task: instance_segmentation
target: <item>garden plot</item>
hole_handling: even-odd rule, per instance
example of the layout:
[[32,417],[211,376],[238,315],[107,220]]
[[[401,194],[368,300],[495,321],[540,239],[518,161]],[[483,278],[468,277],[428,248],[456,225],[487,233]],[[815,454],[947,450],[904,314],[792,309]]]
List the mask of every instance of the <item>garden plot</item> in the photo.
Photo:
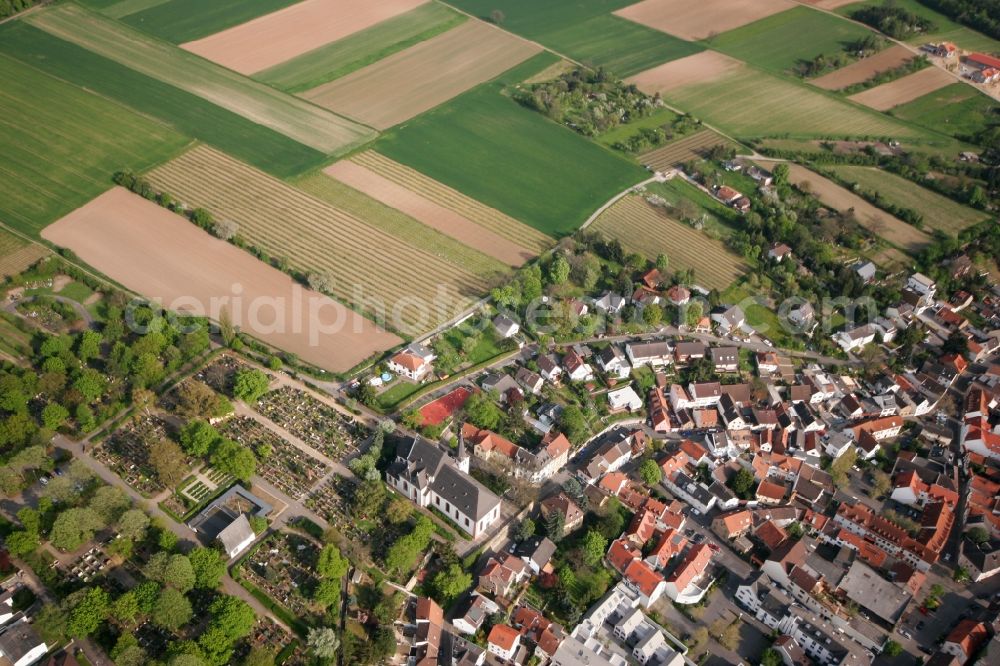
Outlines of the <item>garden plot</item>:
[[536,255],[532,251],[489,230],[417,193],[412,191],[348,159],[337,163],[324,170],[325,174],[373,198],[390,207],[398,210],[469,247],[476,249],[512,267],[519,266]]
[[19,237],[0,228],[0,280],[19,274],[27,269],[43,258],[51,254],[47,248],[39,244],[26,242]]
[[330,470],[328,465],[290,443],[258,421],[250,417],[240,416],[227,421],[220,430],[222,434],[256,452],[258,460],[257,474],[294,500],[302,499]]
[[356,452],[361,444],[370,434],[366,428],[335,409],[303,391],[286,386],[270,392],[260,399],[255,407],[257,411],[304,443],[334,460],[340,461]]
[[303,93],[303,97],[319,105],[379,129],[386,129],[441,104],[481,83],[497,76],[540,51],[541,47],[480,21],[467,21],[455,28],[334,81]]
[[689,41],[700,40],[753,22],[766,17],[795,7],[796,3],[786,0],[702,0],[696,3],[689,0],[646,0],[614,12],[616,15]]
[[131,420],[113,433],[92,451],[95,458],[110,468],[130,486],[145,496],[152,496],[163,489],[149,458],[150,445],[167,438],[166,422],[157,416],[140,415],[136,420]]
[[193,506],[200,505],[212,497],[219,489],[232,483],[235,479],[232,475],[209,466],[199,471],[195,476],[195,480],[182,488],[179,492],[190,500]]
[[867,81],[880,73],[895,69],[907,63],[916,56],[907,48],[897,44],[874,55],[857,61],[830,73],[810,80],[813,85],[828,90],[840,90],[849,86]]
[[[291,266],[305,274],[316,272],[329,278],[329,293],[361,311],[383,316],[396,328],[411,335],[432,329],[468,307],[491,287],[489,281],[425,250],[421,250],[332,205],[209,148],[201,145],[147,175],[154,186],[193,206],[205,207],[219,219],[231,220],[240,225],[241,235],[251,244],[273,257],[285,257]],[[350,357],[353,362],[339,370],[346,370],[378,350],[390,348],[400,340],[394,336],[363,334],[336,351],[340,357]]]
[[242,74],[249,74],[266,69],[364,29],[423,4],[427,0],[341,0],[335,3],[328,0],[304,0],[291,6],[204,38],[180,45],[185,49]]
[[318,578],[313,574],[320,550],[313,541],[296,534],[276,532],[266,538],[241,565],[243,575],[253,584],[295,616],[304,617],[311,614],[311,605],[306,595],[318,584]]
[[[162,298],[165,307],[219,318],[224,304],[232,321],[246,332],[275,347],[295,353],[306,362],[334,372],[344,372],[377,351],[394,347],[400,340],[326,296],[302,288],[288,276],[233,245],[212,236],[181,217],[122,188],[115,188],[45,229],[42,236],[57,245],[72,249],[81,259],[114,280],[150,299]],[[236,309],[231,302],[235,286],[239,284],[242,296]],[[259,311],[260,303],[276,304]],[[185,196],[172,188],[166,191]]]
[[897,80],[869,89],[848,98],[878,111],[886,111],[895,107],[912,101],[956,82],[955,77],[941,68],[931,66]]

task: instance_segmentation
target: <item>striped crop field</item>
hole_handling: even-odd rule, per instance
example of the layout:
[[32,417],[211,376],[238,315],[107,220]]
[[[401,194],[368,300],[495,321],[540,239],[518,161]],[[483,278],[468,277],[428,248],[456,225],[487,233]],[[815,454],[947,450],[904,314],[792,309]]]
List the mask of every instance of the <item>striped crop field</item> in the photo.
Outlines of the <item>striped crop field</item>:
[[694,283],[707,288],[723,290],[744,274],[748,269],[746,262],[727,248],[721,241],[713,239],[701,232],[668,216],[665,211],[650,204],[640,195],[628,195],[617,202],[599,216],[589,228],[610,238],[619,240],[628,252],[636,252],[654,261],[658,254],[666,254],[673,269],[678,270],[692,269],[694,273]]
[[704,158],[708,150],[718,145],[737,146],[734,142],[710,129],[705,129],[698,132],[671,142],[661,147],[648,152],[639,156],[638,161],[656,171],[662,171],[682,164],[691,160]]
[[50,251],[42,245],[27,242],[14,234],[0,228],[0,279],[15,275],[25,270],[44,257],[49,255]]
[[292,268],[306,273],[323,273],[331,279],[331,295],[378,320],[384,312],[390,325],[411,336],[431,329],[461,312],[490,288],[489,280],[384,231],[328,203],[203,145],[148,173],[151,184],[188,205],[205,207],[217,218],[238,223],[241,237],[273,258],[286,258]]
[[300,143],[328,154],[345,152],[375,137],[373,130],[261,83],[253,81],[195,55],[74,4],[61,4],[26,16],[24,20],[39,29],[170,85],[193,94],[282,134]]
[[374,151],[366,151],[351,158],[354,162],[455,212],[504,238],[529,248],[541,251],[548,249],[553,243],[553,239],[537,230],[503,213],[457,191],[411,168],[397,162]]

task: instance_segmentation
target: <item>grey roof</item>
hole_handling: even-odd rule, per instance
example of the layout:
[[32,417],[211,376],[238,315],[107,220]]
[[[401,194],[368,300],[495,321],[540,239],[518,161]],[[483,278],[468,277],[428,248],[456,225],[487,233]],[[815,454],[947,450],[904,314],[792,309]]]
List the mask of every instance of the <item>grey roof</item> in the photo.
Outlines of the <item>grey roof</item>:
[[242,543],[248,538],[254,537],[254,532],[245,514],[241,514],[217,535],[218,540],[221,542],[227,553],[233,552]]
[[874,569],[856,559],[838,586],[848,597],[880,618],[892,624],[899,619],[912,597],[902,588],[880,576]]
[[536,536],[518,544],[515,549],[515,554],[520,557],[527,557],[536,564],[539,568],[543,567],[550,561],[556,550],[556,544],[546,537],[542,537]]
[[0,653],[12,663],[16,663],[37,646],[44,644],[38,634],[22,615],[18,620],[6,627],[0,635]]
[[739,356],[736,347],[717,347],[711,349],[710,352],[712,361],[717,365],[722,364],[738,363]]

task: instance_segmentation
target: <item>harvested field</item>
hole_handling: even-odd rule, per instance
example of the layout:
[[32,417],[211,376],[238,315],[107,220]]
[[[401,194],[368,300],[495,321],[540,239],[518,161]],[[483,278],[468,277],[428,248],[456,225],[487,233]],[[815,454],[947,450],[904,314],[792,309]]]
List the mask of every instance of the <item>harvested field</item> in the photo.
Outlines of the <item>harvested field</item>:
[[855,217],[860,225],[870,230],[873,234],[906,251],[911,252],[918,250],[930,243],[932,239],[929,235],[872,205],[862,198],[819,174],[799,165],[790,164],[790,180],[798,186],[808,182],[808,190],[827,206],[842,212],[853,208]]
[[517,244],[422,196],[355,162],[345,160],[336,163],[324,170],[325,174],[385,204],[402,212],[452,238],[468,246],[478,250],[510,266],[519,266],[536,255],[531,251]]
[[709,129],[705,129],[672,142],[638,157],[640,163],[657,171],[663,171],[694,159],[704,158],[709,149],[717,145],[736,146],[730,140]]
[[745,25],[766,17],[796,7],[795,3],[788,0],[702,0],[698,3],[687,0],[646,0],[614,12],[619,16],[689,41],[695,41]]
[[908,49],[899,45],[895,45],[870,57],[859,60],[847,66],[825,75],[811,80],[810,83],[826,90],[840,90],[849,86],[867,81],[882,72],[898,68],[916,56]]
[[291,6],[204,38],[182,44],[182,48],[240,73],[249,74],[266,69],[364,29],[423,4],[426,0],[304,0]]
[[818,8],[821,9],[831,10],[839,8],[846,5],[857,3],[858,0],[801,0],[805,3]]
[[[19,231],[35,236],[41,228],[108,189],[112,172],[120,168],[145,169],[179,151],[188,140],[169,128],[99,96],[82,90],[18,61],[0,54],[0,160],[0,219]],[[6,31],[0,32],[0,44],[5,44]],[[17,21],[2,25],[22,27]]]
[[415,247],[311,195],[253,169],[207,147],[200,146],[147,174],[154,186],[191,205],[205,207],[218,218],[238,222],[243,238],[272,257],[284,257],[295,270],[329,276],[331,294],[361,311],[388,317],[393,328],[409,334],[424,332],[456,315],[487,291],[491,284],[484,278]]
[[455,28],[346,76],[303,93],[303,97],[317,104],[380,129],[386,129],[443,103],[459,94],[495,77],[540,51],[540,47],[480,21],[468,21]]
[[745,65],[740,61],[715,51],[706,50],[699,53],[663,64],[630,77],[626,82],[635,84],[643,91],[649,94],[661,93],[725,76],[740,71]]
[[154,38],[148,37],[126,26],[73,4],[62,4],[26,16],[24,20],[57,37],[76,44],[160,81],[203,98],[217,105],[325,153],[343,152],[374,137],[374,131],[263,84],[248,79]]
[[44,257],[49,255],[50,251],[45,247],[39,244],[27,242],[20,237],[1,228],[0,229],[0,280],[22,272]]
[[297,93],[311,89],[357,70],[444,32],[467,20],[467,16],[435,2],[428,2],[408,12],[399,15],[270,68],[256,73],[253,78],[292,93]]
[[550,237],[510,217],[432,179],[415,170],[373,151],[367,151],[353,157],[352,161],[400,186],[407,189],[503,238],[508,241],[517,243],[538,252],[548,249],[553,244]]
[[876,192],[891,204],[912,209],[922,214],[924,226],[954,235],[966,228],[990,218],[988,213],[964,206],[948,198],[897,175],[876,168],[843,165],[829,167],[839,177],[857,184],[864,190]]
[[851,96],[849,99],[880,111],[886,111],[895,107],[912,101],[956,82],[955,78],[949,73],[937,67],[929,67],[901,78]]
[[627,195],[601,214],[589,228],[610,238],[619,240],[628,252],[638,252],[652,261],[660,253],[668,255],[673,270],[694,269],[694,283],[707,288],[723,290],[745,273],[749,269],[744,260],[727,249],[721,241],[715,240],[685,224],[670,218],[664,210],[651,205],[640,195]]
[[[296,285],[291,278],[232,245],[215,238],[179,216],[124,189],[117,187],[44,229],[43,237],[56,244],[71,249],[84,261],[116,281],[150,299],[161,299],[166,308],[217,316],[225,304],[233,323],[266,343],[296,354],[307,362],[334,372],[344,372],[373,354],[398,344],[401,340],[329,298]],[[233,300],[235,285],[241,285],[240,299]],[[302,307],[291,307],[297,301]]]

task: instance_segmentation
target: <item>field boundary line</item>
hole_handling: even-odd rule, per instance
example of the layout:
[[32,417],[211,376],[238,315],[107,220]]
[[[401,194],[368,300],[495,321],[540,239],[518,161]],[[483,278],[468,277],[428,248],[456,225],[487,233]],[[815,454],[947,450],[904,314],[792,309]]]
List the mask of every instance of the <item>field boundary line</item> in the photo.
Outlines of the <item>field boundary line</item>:
[[585,229],[604,212],[620,200],[636,189],[659,180],[656,176],[653,176],[620,192],[613,197],[594,212],[579,228],[581,230]]

